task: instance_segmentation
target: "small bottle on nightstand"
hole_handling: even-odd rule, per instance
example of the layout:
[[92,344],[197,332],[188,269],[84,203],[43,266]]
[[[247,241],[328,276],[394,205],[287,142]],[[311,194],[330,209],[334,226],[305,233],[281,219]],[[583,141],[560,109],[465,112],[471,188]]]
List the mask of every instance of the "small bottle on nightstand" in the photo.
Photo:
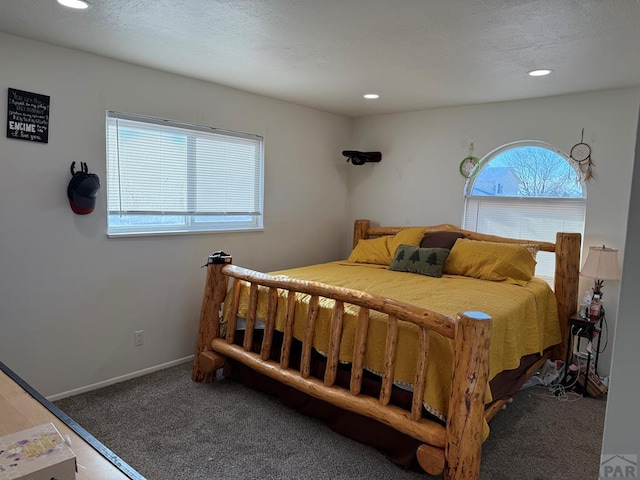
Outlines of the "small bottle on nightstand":
[[594,294],[590,304],[589,315],[591,321],[595,322],[600,319],[601,313],[602,303],[598,294]]
[[584,319],[588,319],[590,315],[590,307],[592,299],[592,295],[589,291],[585,291],[585,293],[580,306],[580,310],[579,312],[580,316]]

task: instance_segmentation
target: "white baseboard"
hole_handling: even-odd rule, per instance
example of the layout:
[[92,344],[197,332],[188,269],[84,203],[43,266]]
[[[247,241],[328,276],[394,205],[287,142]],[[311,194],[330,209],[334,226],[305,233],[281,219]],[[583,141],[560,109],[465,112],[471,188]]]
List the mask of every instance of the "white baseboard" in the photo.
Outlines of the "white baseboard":
[[108,386],[157,371],[172,367],[190,361],[194,358],[194,354],[189,356],[140,370],[127,374],[102,381],[82,387],[45,397],[50,401],[53,402],[64,398],[83,393]]

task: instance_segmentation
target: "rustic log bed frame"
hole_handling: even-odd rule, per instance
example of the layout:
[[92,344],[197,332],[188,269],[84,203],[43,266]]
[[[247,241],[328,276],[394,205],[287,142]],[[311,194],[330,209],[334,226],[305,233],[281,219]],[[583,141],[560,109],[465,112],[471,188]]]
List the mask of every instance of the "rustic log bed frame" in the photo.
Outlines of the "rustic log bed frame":
[[[424,443],[418,448],[417,459],[421,467],[431,475],[443,474],[446,480],[477,479],[479,475],[483,419],[490,420],[502,407],[507,400],[497,400],[486,408],[483,402],[489,368],[488,362],[491,321],[489,316],[479,312],[460,312],[455,320],[435,312],[381,296],[320,283],[273,276],[231,265],[230,260],[210,255],[192,375],[194,382],[212,382],[219,367],[223,367],[227,358],[234,359],[273,379],[342,408],[373,418]],[[511,239],[463,230],[452,225],[427,226],[427,232],[456,231],[471,239],[507,243],[538,243],[541,251],[556,252],[555,291],[563,341],[545,353],[526,373],[529,377],[549,358],[564,360],[569,316],[576,310],[578,286],[581,237],[579,233],[557,233],[556,243]],[[444,426],[422,416],[422,410],[430,330],[454,340],[454,361],[449,415]],[[420,342],[411,412],[389,404],[393,376],[398,335],[398,321],[411,322],[420,328]],[[380,395],[378,399],[360,394],[370,309],[380,312],[387,317],[385,358]],[[323,381],[310,376],[310,362],[315,323],[320,297],[336,300],[331,321],[331,334],[325,375]],[[335,385],[345,302],[359,307],[349,390]],[[268,358],[273,338],[278,289],[311,295],[307,318],[297,319],[295,313],[295,295],[288,295],[283,344],[279,363]],[[268,308],[260,354],[251,351],[256,318],[258,286],[268,287]],[[243,346],[233,344],[241,283],[250,283],[248,311]],[[395,234],[406,227],[372,227],[369,220],[355,220],[353,241],[354,247],[360,239]],[[306,323],[302,345],[302,358],[299,371],[291,368],[289,364],[294,325],[298,320]],[[231,299],[231,313],[225,336],[221,335],[219,320],[222,305],[227,294],[229,278],[234,278]]]

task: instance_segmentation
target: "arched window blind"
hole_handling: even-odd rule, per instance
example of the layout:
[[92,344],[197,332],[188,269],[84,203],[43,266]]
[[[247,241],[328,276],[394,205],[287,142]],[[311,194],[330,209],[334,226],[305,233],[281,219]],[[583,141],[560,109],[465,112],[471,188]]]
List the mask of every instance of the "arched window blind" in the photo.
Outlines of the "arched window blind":
[[[515,238],[555,242],[557,232],[576,232],[583,233],[586,208],[586,197],[583,184],[577,172],[564,155],[543,142],[516,142],[497,149],[482,159],[480,172],[467,183],[465,190],[465,210],[462,227],[478,232]],[[539,252],[537,256],[536,275],[544,278],[552,284],[555,270],[555,258],[552,253]]]
[[263,140],[260,136],[233,132],[165,120],[108,111],[107,116],[107,183],[108,235],[219,231],[261,229],[263,224]]

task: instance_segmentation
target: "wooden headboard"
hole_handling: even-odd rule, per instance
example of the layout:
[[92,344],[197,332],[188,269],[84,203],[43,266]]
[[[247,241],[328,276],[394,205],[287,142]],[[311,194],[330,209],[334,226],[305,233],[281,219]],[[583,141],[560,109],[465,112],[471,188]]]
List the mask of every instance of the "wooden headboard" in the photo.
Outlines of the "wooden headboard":
[[[534,243],[540,245],[540,250],[555,253],[555,265],[554,288],[557,304],[562,338],[562,342],[553,349],[552,358],[564,360],[566,356],[567,344],[569,333],[569,317],[576,312],[578,301],[579,273],[580,266],[581,234],[558,232],[555,243],[543,241],[516,239],[485,234],[462,229],[449,223],[426,227],[427,232],[448,231],[459,232],[469,239],[503,243],[530,244]],[[360,239],[365,239],[387,235],[394,235],[400,231],[409,227],[372,227],[369,219],[359,219],[354,222],[353,246],[355,247]]]

